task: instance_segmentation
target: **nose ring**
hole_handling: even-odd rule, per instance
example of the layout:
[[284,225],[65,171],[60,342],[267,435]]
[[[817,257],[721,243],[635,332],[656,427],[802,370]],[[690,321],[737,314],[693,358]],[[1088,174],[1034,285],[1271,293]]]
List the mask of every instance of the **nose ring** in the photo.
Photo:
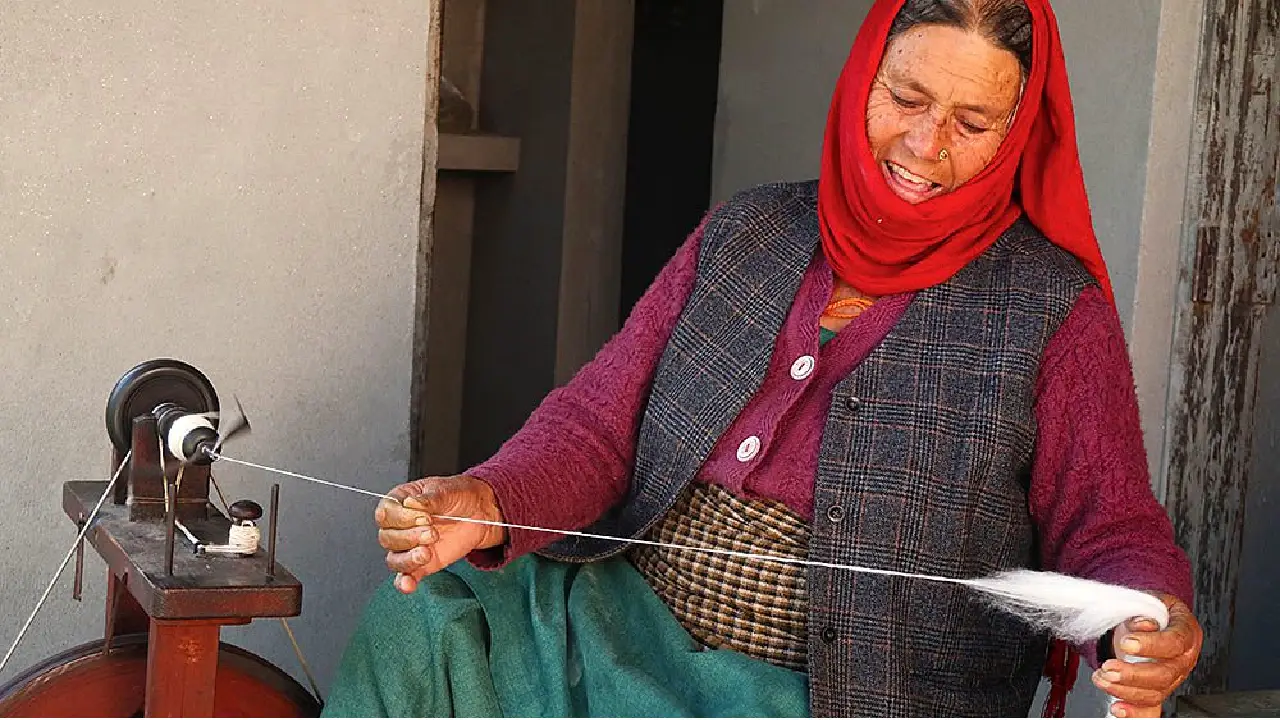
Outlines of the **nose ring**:
[[940,152],[939,156],[939,160],[946,161],[949,157],[949,153],[947,149],[943,148]]

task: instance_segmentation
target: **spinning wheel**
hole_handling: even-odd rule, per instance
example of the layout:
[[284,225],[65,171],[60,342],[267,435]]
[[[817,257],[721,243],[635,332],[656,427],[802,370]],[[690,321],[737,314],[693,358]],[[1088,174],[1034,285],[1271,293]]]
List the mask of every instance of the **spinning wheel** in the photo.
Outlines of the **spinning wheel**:
[[134,419],[148,414],[163,404],[172,404],[195,413],[209,413],[218,411],[218,398],[212,385],[200,371],[183,362],[166,359],[157,359],[140,364],[121,377],[109,396],[106,409],[106,424],[109,438],[115,448],[123,454],[131,448]]
[[[79,646],[55,656],[32,668],[0,690],[0,715],[7,717],[71,717],[89,715],[100,717],[140,717],[144,715],[147,681],[148,637],[145,633],[114,638],[109,653],[101,640]],[[213,716],[218,717],[315,717],[320,709],[314,697],[289,676],[263,659],[238,647],[222,643],[217,658],[217,672],[213,687]]]
[[[270,544],[265,552],[259,547],[261,507],[249,499],[232,503],[225,514],[210,501],[210,469],[224,440],[248,425],[220,419],[217,394],[205,376],[189,364],[163,358],[138,365],[121,378],[107,399],[106,430],[114,451],[112,481],[71,481],[63,484],[63,509],[84,535],[108,566],[105,637],[47,659],[0,687],[0,716],[230,716],[315,717],[321,702],[290,676],[258,656],[218,640],[221,626],[249,624],[255,618],[297,616],[301,611],[301,583],[274,560],[278,486],[271,488]],[[84,543],[77,550],[75,597],[79,598]]]

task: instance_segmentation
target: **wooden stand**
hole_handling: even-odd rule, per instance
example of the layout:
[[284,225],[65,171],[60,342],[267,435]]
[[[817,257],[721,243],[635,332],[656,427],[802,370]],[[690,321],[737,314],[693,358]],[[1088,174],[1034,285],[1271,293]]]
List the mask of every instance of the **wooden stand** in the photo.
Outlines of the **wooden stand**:
[[[160,446],[156,420],[146,408],[205,381],[194,369],[173,361],[154,361],[130,372],[121,382],[108,405],[109,428],[116,443],[131,441],[131,447],[116,447],[112,471],[118,478],[112,497],[103,502],[85,539],[108,565],[104,638],[50,658],[0,687],[0,716],[81,716],[210,717],[214,716],[315,717],[320,713],[320,701],[280,669],[252,654],[219,641],[222,626],[249,624],[255,618],[298,616],[301,612],[302,583],[274,559],[274,549],[259,548],[252,556],[199,554],[185,533],[174,535],[177,520],[203,543],[226,545],[231,521],[209,502],[209,466],[183,463]],[[106,481],[70,481],[63,484],[62,506],[69,519],[80,529],[108,490]],[[78,597],[83,564],[77,562],[74,594]],[[217,407],[193,407],[189,413],[205,413]],[[172,484],[181,468],[181,488]],[[128,449],[128,467],[120,466]]]

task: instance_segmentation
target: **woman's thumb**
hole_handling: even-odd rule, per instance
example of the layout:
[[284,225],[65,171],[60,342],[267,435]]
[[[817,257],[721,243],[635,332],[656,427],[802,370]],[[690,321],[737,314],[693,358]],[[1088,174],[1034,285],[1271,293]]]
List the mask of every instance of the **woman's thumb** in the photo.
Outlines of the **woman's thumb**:
[[412,493],[407,496],[402,502],[406,508],[432,514],[447,514],[452,510],[458,499],[457,494],[463,490],[457,482],[450,478],[430,478],[419,483]]
[[425,512],[430,514],[438,511],[437,505],[439,504],[438,500],[439,492],[432,488],[421,489],[418,493],[406,497],[402,502],[403,506],[409,509]]

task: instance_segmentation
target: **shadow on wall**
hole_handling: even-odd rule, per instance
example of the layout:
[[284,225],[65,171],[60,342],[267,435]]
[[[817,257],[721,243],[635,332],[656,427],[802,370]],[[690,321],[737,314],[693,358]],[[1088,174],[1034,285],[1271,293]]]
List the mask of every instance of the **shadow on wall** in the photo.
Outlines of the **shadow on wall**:
[[1280,645],[1280,616],[1275,612],[1277,595],[1280,591],[1280,555],[1268,547],[1272,541],[1272,530],[1280,524],[1280,473],[1275,469],[1280,467],[1280,312],[1272,305],[1263,332],[1264,346],[1259,364],[1254,454],[1245,506],[1244,534],[1235,619],[1228,676],[1231,691],[1274,690],[1280,687],[1280,664],[1277,660],[1277,649]]

